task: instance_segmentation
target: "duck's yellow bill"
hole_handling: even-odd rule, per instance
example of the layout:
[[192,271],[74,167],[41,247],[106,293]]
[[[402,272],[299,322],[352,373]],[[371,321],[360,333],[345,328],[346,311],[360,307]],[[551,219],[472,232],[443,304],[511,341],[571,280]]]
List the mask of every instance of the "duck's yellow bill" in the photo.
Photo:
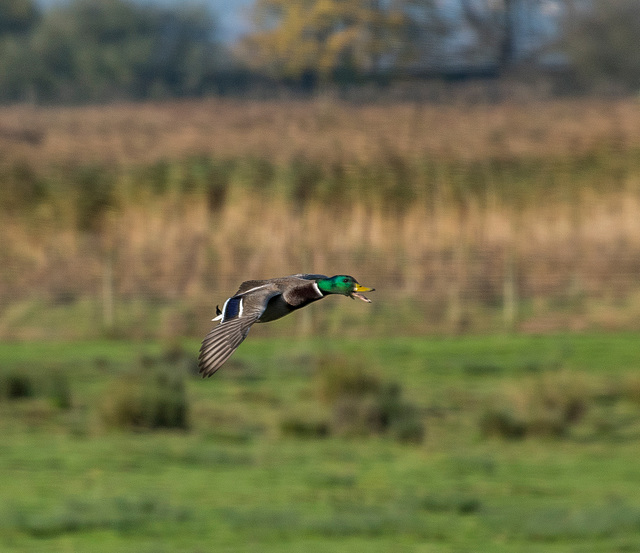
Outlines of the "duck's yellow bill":
[[351,295],[352,298],[357,298],[368,303],[372,302],[365,296],[360,293],[374,291],[374,288],[371,288],[363,286],[357,283]]
[[357,283],[354,291],[357,292],[367,292],[374,291],[374,288],[371,288],[363,286],[358,283]]

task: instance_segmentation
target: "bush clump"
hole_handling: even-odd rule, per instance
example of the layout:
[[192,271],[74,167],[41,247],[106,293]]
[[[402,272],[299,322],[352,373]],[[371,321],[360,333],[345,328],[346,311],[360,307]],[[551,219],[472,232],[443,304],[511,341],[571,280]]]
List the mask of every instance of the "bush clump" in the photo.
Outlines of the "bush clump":
[[0,374],[0,397],[5,400],[14,400],[18,399],[31,398],[36,396],[35,384],[32,376],[23,370],[15,369],[14,370],[4,371]]
[[504,388],[485,409],[479,420],[480,430],[484,436],[493,436],[511,439],[517,439],[531,436],[558,437],[566,435],[574,424],[580,421],[586,413],[591,395],[584,380],[569,372],[549,372],[537,377],[526,379]]
[[63,409],[71,408],[72,402],[71,391],[68,379],[60,370],[32,370],[22,367],[11,367],[0,372],[0,400],[10,401],[26,399],[43,398],[50,399],[54,406]]
[[281,433],[286,436],[290,436],[298,438],[320,438],[327,437],[330,433],[329,424],[323,420],[313,420],[300,416],[289,416],[281,421],[280,426]]
[[188,429],[188,405],[183,376],[169,373],[160,369],[141,370],[128,375],[117,382],[106,395],[101,411],[103,421],[108,427],[138,430],[150,430],[166,428],[183,429]]
[[317,385],[320,399],[331,407],[331,419],[329,426],[331,433],[346,436],[388,435],[400,441],[420,443],[425,433],[424,425],[417,408],[403,399],[400,385],[393,382],[384,382],[377,376],[366,371],[362,365],[338,356],[328,356],[321,359],[318,366]]

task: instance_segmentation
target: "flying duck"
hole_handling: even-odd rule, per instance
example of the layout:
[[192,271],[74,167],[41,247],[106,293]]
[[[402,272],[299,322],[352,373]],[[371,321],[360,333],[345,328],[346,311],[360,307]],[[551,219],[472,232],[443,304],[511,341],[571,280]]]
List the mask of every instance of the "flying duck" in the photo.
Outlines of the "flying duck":
[[340,294],[369,303],[372,301],[361,293],[375,290],[361,285],[352,276],[344,275],[328,276],[315,274],[298,274],[265,280],[251,280],[243,282],[236,293],[225,301],[222,309],[216,308],[216,317],[212,320],[220,322],[206,336],[201,345],[198,361],[199,371],[203,378],[212,376],[228,359],[246,337],[252,324],[276,320],[294,311],[331,294]]

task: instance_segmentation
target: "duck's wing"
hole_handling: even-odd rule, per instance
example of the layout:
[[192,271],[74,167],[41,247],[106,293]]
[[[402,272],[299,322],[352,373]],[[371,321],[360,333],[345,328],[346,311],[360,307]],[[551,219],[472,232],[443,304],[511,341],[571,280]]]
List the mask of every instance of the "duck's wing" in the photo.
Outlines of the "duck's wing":
[[198,360],[199,371],[203,378],[212,376],[227,360],[247,336],[251,323],[247,324],[243,324],[243,320],[237,319],[235,320],[220,324],[212,329],[206,336],[202,343]]
[[246,281],[242,283],[237,291],[234,295],[235,296],[246,293],[253,290],[272,285],[275,279],[268,279],[266,280],[252,280]]
[[306,280],[311,280],[324,279],[329,278],[325,275],[317,274],[297,274],[291,276]]
[[226,301],[221,314],[222,319],[220,324],[214,327],[206,336],[202,343],[198,359],[199,372],[203,377],[210,377],[223,365],[248,335],[250,328],[261,316],[269,300],[282,292],[273,286],[264,286],[254,290],[249,289],[251,295],[243,294],[235,295]]

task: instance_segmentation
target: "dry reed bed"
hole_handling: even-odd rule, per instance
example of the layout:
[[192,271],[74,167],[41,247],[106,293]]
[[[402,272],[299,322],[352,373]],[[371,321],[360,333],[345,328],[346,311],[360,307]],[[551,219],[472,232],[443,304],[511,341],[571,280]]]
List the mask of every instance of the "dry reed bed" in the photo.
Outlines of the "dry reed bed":
[[[46,181],[46,202],[35,197],[33,206],[6,211],[0,222],[0,335],[16,335],[8,314],[12,300],[36,296],[59,305],[88,297],[103,301],[106,289],[121,303],[139,299],[160,305],[179,305],[179,317],[169,317],[171,332],[203,332],[215,300],[221,301],[245,276],[264,277],[300,271],[347,272],[377,287],[379,303],[388,306],[400,297],[414,301],[405,316],[413,332],[496,328],[488,312],[504,324],[534,331],[571,327],[639,328],[640,324],[640,108],[636,101],[559,100],[542,103],[487,105],[350,105],[325,99],[306,102],[244,102],[220,100],[77,108],[36,108],[23,106],[0,109],[0,160],[30,182]],[[101,174],[110,173],[117,201],[81,214],[85,183],[99,191]],[[70,185],[65,167],[92,164],[100,166]],[[200,154],[232,169],[212,169],[189,158]],[[145,309],[135,324],[145,325]]]
[[[111,214],[100,235],[58,228],[55,223],[30,226],[18,223],[0,225],[3,263],[0,291],[7,307],[15,299],[35,296],[58,305],[89,297],[102,301],[107,273],[116,302],[142,301],[161,306],[173,305],[181,311],[178,319],[170,318],[171,332],[204,331],[214,305],[224,299],[246,275],[266,277],[302,271],[347,272],[379,288],[375,300],[385,307],[400,299],[395,326],[416,332],[496,329],[503,324],[533,331],[573,327],[636,328],[640,322],[638,275],[640,271],[640,197],[622,194],[604,199],[583,200],[579,219],[569,204],[523,209],[516,219],[509,209],[484,210],[475,205],[466,211],[463,225],[451,208],[434,213],[426,205],[413,206],[399,214],[355,204],[337,209],[310,205],[301,211],[288,211],[289,204],[276,199],[267,204],[259,197],[229,203],[214,214],[197,197],[183,203],[162,199],[151,205],[131,205]],[[407,299],[414,301],[414,308],[400,314]],[[513,314],[507,314],[507,301],[512,303]]]
[[248,101],[217,99],[165,103],[121,104],[96,107],[42,107],[20,106],[0,108],[0,160],[9,163],[17,161],[43,167],[53,164],[113,163],[128,165],[205,154],[220,158],[252,156],[283,162],[299,157],[322,161],[343,160],[368,163],[393,154],[407,160],[428,157],[464,160],[481,160],[495,158],[579,155],[607,145],[622,150],[640,145],[640,105],[636,99],[609,101],[590,99],[550,100],[542,102],[461,105],[432,105],[415,103],[354,105],[328,98],[314,100],[266,101]]

